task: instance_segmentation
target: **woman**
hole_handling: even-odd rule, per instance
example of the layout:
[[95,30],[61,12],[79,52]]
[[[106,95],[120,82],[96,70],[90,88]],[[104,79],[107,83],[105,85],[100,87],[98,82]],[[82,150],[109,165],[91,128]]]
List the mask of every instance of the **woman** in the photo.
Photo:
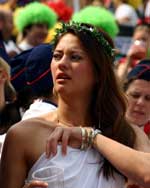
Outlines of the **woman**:
[[[148,123],[150,119],[150,61],[149,59],[145,59],[140,61],[138,65],[137,65],[130,71],[124,84],[124,90],[127,96],[128,104],[125,116],[128,122],[132,125],[135,130],[141,137],[142,138],[138,140],[136,144],[138,144],[143,151],[148,151],[146,146],[150,144],[150,143],[147,136],[142,133],[143,130],[149,136],[150,134],[149,127]],[[131,186],[139,188],[140,187],[136,183],[129,180],[126,186],[129,187]],[[47,148],[47,152],[49,152],[49,148]],[[56,134],[55,136],[55,140],[57,138]],[[138,126],[140,129],[136,127],[134,126]],[[50,135],[50,141],[51,139],[52,135],[51,137]]]
[[[148,121],[149,123],[150,117],[150,60],[146,59],[140,61],[138,65],[135,66],[129,74],[128,73],[127,79],[124,85],[124,90],[127,96],[128,101],[128,105],[125,116],[127,120],[134,128],[137,134],[139,134],[141,137],[136,144],[138,144],[143,151],[148,151],[146,146],[150,143],[147,137],[142,133],[143,129],[149,136],[150,133],[148,128],[147,129],[144,127],[148,127]],[[130,180],[126,183],[126,187],[135,187],[139,188],[141,186],[139,186],[134,182]],[[56,141],[58,136],[59,136],[59,138],[62,131],[61,129],[59,133],[57,129],[57,133],[53,135],[50,136],[50,144],[52,136],[55,137],[55,141]],[[47,152],[49,152],[49,145],[47,148]],[[140,127],[141,130],[135,127],[136,126]],[[31,184],[34,185],[34,184],[35,183]]]
[[[141,60],[138,65],[134,67],[130,73],[128,74],[126,82],[125,80],[124,88],[125,92],[127,95],[128,103],[128,107],[125,115],[127,120],[131,124],[139,126],[141,129],[146,131],[145,128],[150,119],[150,60],[148,59],[143,59],[145,60]],[[149,131],[146,132],[149,136],[150,132],[147,132]]]
[[[16,13],[14,17],[16,29],[19,31],[18,39],[18,41],[20,36],[21,40],[19,41],[18,42],[18,46],[20,49],[22,51],[30,49],[43,43],[44,43],[48,33],[48,29],[52,28],[55,24],[57,20],[57,17],[54,11],[45,5],[39,2],[31,2],[19,10],[16,10]],[[37,11],[32,11],[34,10],[39,10]]]
[[[130,147],[134,147],[135,138],[135,134],[132,128],[124,121],[125,105],[124,98],[118,87],[113,69],[113,45],[111,39],[103,32],[98,30],[94,27],[86,24],[76,23],[64,24],[61,29],[57,29],[57,34],[54,43],[54,53],[51,65],[55,93],[57,93],[58,101],[58,109],[39,118],[23,121],[17,124],[10,129],[7,135],[2,155],[0,175],[0,184],[4,188],[19,188],[23,186],[26,178],[28,181],[32,180],[32,172],[38,168],[49,165],[58,165],[64,168],[64,173],[65,188],[81,187],[96,188],[100,187],[107,188],[111,187],[120,188],[124,185],[124,177],[105,159],[95,149],[91,148],[85,150],[88,146],[92,146],[97,139],[96,135],[98,132],[93,131],[92,128],[100,129],[104,135]],[[77,134],[79,131],[80,142],[81,138],[80,127],[89,127],[89,134],[82,128],[82,141],[81,150],[77,150],[69,147],[68,155],[64,156],[61,155],[61,146],[57,146],[59,151],[56,156],[52,157],[48,161],[44,153],[45,149],[45,143],[50,133],[57,124],[62,127],[77,127]],[[52,132],[52,138],[51,147],[53,150],[53,155],[56,153],[54,134]],[[74,137],[69,144],[73,147],[78,143]],[[67,143],[67,133],[63,137]],[[118,162],[116,158],[114,165]]]
[[[6,115],[4,118],[5,111],[8,107],[11,108],[11,103],[15,100],[16,96],[16,93],[14,88],[10,82],[10,67],[8,63],[2,58],[0,56],[0,156],[1,158],[1,153],[2,147],[5,137],[5,135],[10,126],[15,123],[16,117],[16,111],[13,112],[13,116],[14,116],[12,121],[9,119],[7,122],[6,119]],[[7,113],[7,118],[10,117],[11,117],[8,110]]]
[[150,38],[150,30],[149,26],[145,24],[140,24],[142,25],[137,25],[134,30],[134,32],[132,38],[132,43],[130,46],[126,55],[126,57],[122,58],[117,62],[116,63],[116,72],[119,78],[123,83],[128,73],[138,64],[140,60],[147,58],[148,58],[149,54],[148,53],[150,46],[149,48]]
[[[149,136],[150,136],[150,123],[149,125],[150,117],[150,61],[149,59],[145,59],[143,60],[142,60],[130,71],[124,84],[124,90],[126,94],[128,102],[128,104],[125,116],[127,121],[133,126],[137,126]],[[146,142],[150,142],[147,136],[147,139],[144,139],[139,142],[139,145],[144,148],[146,144]],[[129,181],[127,186],[135,184],[133,182]]]

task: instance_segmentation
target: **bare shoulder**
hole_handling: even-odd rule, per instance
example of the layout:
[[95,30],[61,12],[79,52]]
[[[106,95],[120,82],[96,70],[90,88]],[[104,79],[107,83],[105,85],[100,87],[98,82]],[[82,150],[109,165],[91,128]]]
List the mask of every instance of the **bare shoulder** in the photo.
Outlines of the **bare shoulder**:
[[44,119],[40,118],[33,118],[31,119],[26,120],[22,121],[21,121],[15,124],[9,129],[7,133],[7,138],[9,135],[9,137],[14,135],[15,137],[17,136],[21,136],[21,137],[27,134],[28,135],[30,135],[35,136],[31,134],[36,133],[38,133],[40,128],[40,130],[44,130],[49,129],[49,130],[55,126],[55,124],[53,122],[49,121],[45,121]]
[[47,121],[41,118],[32,118],[34,119],[25,120],[18,123],[12,126],[9,130],[6,136],[4,147],[5,152],[3,153],[6,153],[6,151],[9,151],[9,153],[14,153],[12,152],[16,151],[16,155],[22,153],[24,153],[26,160],[35,162],[37,159],[45,150],[46,139],[47,139],[55,125],[53,122]]
[[[18,123],[12,126],[7,133],[3,148],[1,161],[0,170],[0,184],[4,187],[22,187],[22,185],[27,175],[29,170],[38,159],[45,150],[46,142],[47,137],[51,134],[51,131],[54,126],[53,122],[48,121],[43,118],[32,118],[34,119],[25,120]],[[6,180],[6,177],[8,181],[4,181]]]

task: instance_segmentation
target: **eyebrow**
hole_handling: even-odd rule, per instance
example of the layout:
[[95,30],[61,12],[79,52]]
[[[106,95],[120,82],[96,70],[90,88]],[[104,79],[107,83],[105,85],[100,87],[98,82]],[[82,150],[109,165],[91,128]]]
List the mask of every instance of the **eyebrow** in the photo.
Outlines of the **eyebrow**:
[[[79,53],[85,55],[87,53],[85,51],[77,48],[72,48],[74,49],[69,49],[69,52],[74,53]],[[54,52],[60,52],[60,53],[64,50],[62,49],[55,49]]]

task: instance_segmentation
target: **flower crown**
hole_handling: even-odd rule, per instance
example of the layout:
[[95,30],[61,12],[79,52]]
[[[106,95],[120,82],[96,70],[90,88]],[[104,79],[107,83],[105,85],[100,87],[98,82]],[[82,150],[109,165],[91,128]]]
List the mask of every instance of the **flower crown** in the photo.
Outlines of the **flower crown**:
[[104,49],[104,52],[112,58],[114,57],[115,53],[114,54],[114,49],[110,46],[109,42],[104,38],[103,34],[99,31],[98,30],[96,27],[92,26],[91,27],[83,24],[84,23],[73,22],[69,22],[71,23],[62,23],[62,27],[61,28],[57,28],[56,30],[56,34],[54,38],[53,43],[56,44],[57,39],[63,34],[68,32],[69,30],[73,30],[73,31],[89,33],[93,38],[97,38],[96,39]]

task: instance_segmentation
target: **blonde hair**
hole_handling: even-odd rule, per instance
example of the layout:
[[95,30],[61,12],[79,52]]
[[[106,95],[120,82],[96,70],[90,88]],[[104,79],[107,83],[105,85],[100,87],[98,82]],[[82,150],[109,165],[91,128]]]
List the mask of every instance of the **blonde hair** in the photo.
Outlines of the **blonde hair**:
[[2,58],[0,56],[0,69],[1,69],[6,72],[6,73],[8,77],[5,83],[5,97],[6,101],[14,101],[16,98],[16,92],[13,86],[10,81],[10,76],[11,78],[10,72],[11,68],[7,62]]
[[0,56],[0,68],[1,68],[5,71],[6,71],[7,74],[10,79],[10,67],[8,63],[2,58]]

